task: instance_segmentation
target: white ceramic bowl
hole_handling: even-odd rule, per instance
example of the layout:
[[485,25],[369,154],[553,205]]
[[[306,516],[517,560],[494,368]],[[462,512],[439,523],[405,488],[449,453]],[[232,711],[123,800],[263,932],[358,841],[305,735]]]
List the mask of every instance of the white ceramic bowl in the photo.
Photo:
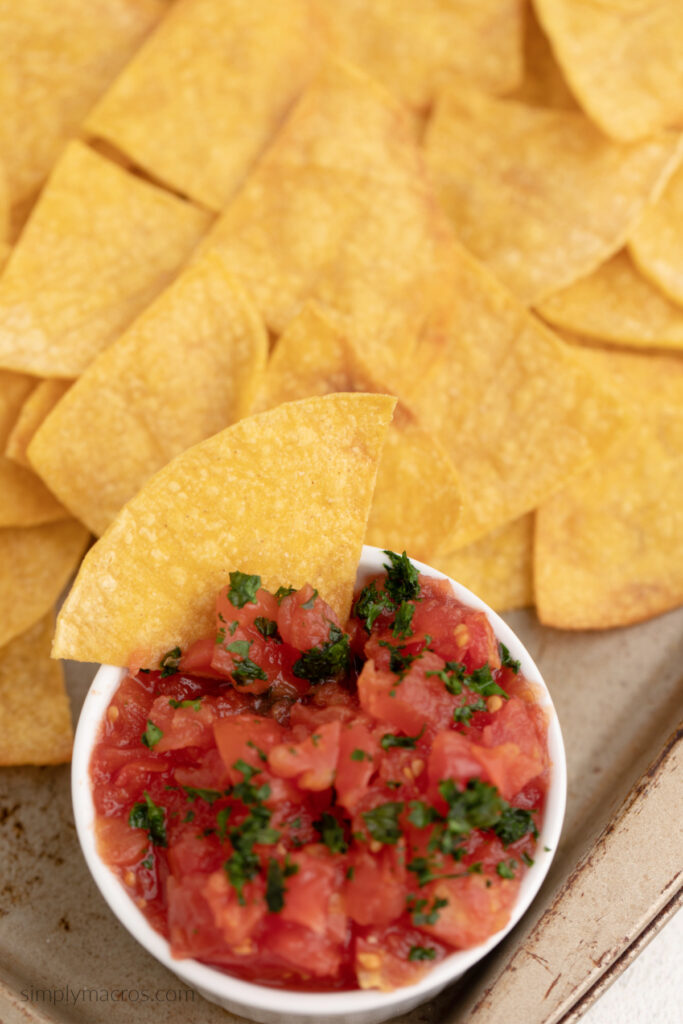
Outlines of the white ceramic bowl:
[[[525,647],[503,620],[469,590],[451,579],[455,596],[464,603],[486,613],[497,637],[521,663],[521,671],[538,690],[539,700],[549,716],[548,742],[552,769],[544,820],[534,861],[522,880],[519,896],[508,925],[479,946],[447,956],[416,984],[387,993],[371,990],[313,993],[272,988],[243,981],[191,959],[173,959],[167,940],[154,930],[123,889],[121,882],[97,854],[94,831],[94,810],[89,775],[90,757],[108,704],[126,671],[105,664],[99,669],[84,702],[75,737],[72,768],[72,794],[76,827],[84,856],[95,881],[111,910],[142,946],[183,981],[211,1001],[232,1012],[266,1024],[373,1024],[406,1012],[435,995],[485,956],[522,917],[542,884],[559,840],[565,808],[566,784],[566,762],[560,726],[545,683]],[[364,546],[356,580],[361,587],[368,578],[383,571],[384,554],[380,549]],[[444,574],[413,560],[421,574],[447,580]]]

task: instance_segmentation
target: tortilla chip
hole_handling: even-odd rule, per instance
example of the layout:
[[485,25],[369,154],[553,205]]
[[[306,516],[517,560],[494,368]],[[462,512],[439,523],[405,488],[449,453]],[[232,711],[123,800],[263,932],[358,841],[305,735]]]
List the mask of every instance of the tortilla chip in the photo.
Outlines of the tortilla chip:
[[6,177],[3,164],[0,162],[0,250],[10,236],[10,205]]
[[36,431],[48,414],[71,387],[72,382],[68,380],[45,380],[39,382],[25,400],[8,438],[5,448],[5,454],[14,461],[30,468],[26,453],[28,446]]
[[125,666],[133,651],[145,651],[148,665],[156,665],[163,653],[177,644],[183,647],[214,629],[215,595],[233,570],[259,574],[266,588],[311,583],[344,621],[349,613],[356,573],[382,447],[395,402],[390,396],[337,394],[289,403],[240,422],[178,456],[152,478],[126,506],[86,557],[59,617],[52,655]]
[[208,226],[209,215],[107,161],[77,141],[68,146],[37,204],[0,280],[0,365],[44,377],[77,377],[88,364],[169,282]]
[[[445,536],[454,530],[460,512],[460,485],[453,464],[438,441],[423,429],[411,411],[399,402],[387,432],[367,529],[366,542],[384,548],[407,550],[415,557],[428,562]],[[343,391],[386,392],[387,388],[378,381],[344,332],[319,307],[307,306],[279,339],[270,360],[256,407],[260,410],[273,407],[285,401]]]
[[88,541],[88,531],[76,520],[64,520],[60,522],[26,528],[0,528],[0,647],[32,626],[52,608],[79,562]]
[[66,140],[75,134],[82,119],[133,53],[143,38],[165,11],[167,5],[157,0],[22,0],[17,3],[3,3],[0,13],[0,152],[6,164],[10,196],[13,204],[31,196],[42,184]]
[[547,330],[476,262],[463,252],[447,277],[434,283],[438,296],[422,296],[429,311],[403,372],[403,383],[398,392],[419,417],[424,427],[437,435],[452,458],[461,481],[466,481],[462,513],[453,537],[443,539],[442,550],[453,551],[536,507],[564,484],[568,477],[605,451],[624,427],[624,413],[597,380],[579,364],[572,349]]
[[559,0],[534,0],[537,14],[572,90],[587,113],[606,134],[618,140],[630,141],[648,136],[666,127],[680,124],[683,116],[683,6],[676,0]]
[[683,308],[668,300],[664,294],[640,274],[626,251],[622,251],[589,276],[547,299],[539,305],[538,312],[551,323],[566,330],[605,342],[640,347],[683,349]]
[[509,94],[510,98],[529,105],[564,110],[579,110],[578,105],[556,61],[547,37],[540,26],[532,4],[528,3],[526,9],[524,31],[524,77],[520,86]]
[[416,323],[423,306],[419,283],[438,263],[445,245],[450,246],[452,234],[434,200],[410,119],[390,95],[353,67],[331,63],[302,97],[282,130],[243,188],[218,221],[205,244],[219,247],[231,272],[245,283],[270,329],[279,335],[311,298],[346,315],[367,346],[379,332]]
[[376,0],[314,0],[315,11],[322,24],[323,34],[332,52],[359,66],[414,108],[423,109],[430,105],[441,76],[449,72],[462,75],[484,90],[496,93],[506,92],[520,83],[523,74],[522,41],[525,0],[461,0],[455,3],[445,3],[441,0]]
[[27,526],[61,519],[67,516],[66,511],[30,469],[18,465],[3,454],[12,429],[24,403],[36,383],[31,377],[0,370],[0,526]]
[[51,613],[0,650],[0,766],[58,764],[70,761],[73,736],[70,708],[65,688],[62,665],[50,658],[50,642],[52,631]]
[[256,380],[267,362],[268,340],[263,324],[239,283],[227,273],[219,256],[211,251],[178,277],[114,344],[99,355],[39,429],[29,448],[29,460],[62,501],[96,534],[101,534],[120,510],[153,473],[186,448],[216,433],[249,412]]
[[0,273],[1,273],[9,258],[11,253],[11,245],[0,242]]
[[664,184],[679,160],[679,136],[671,132],[630,146],[606,140],[580,112],[534,108],[514,101],[495,99],[453,83],[443,92],[426,134],[425,149],[440,199],[461,242],[479,258],[526,304],[532,305],[592,271],[624,244],[651,196]]
[[306,0],[188,0],[171,8],[163,22],[115,82],[87,120],[87,130],[110,141],[158,179],[214,210],[222,210],[276,131],[291,105],[309,81],[318,63],[318,48],[313,32],[313,20]]
[[640,272],[673,301],[683,306],[683,168],[679,168],[670,179],[663,193],[657,201],[647,206],[642,216],[630,236],[629,250]]
[[473,543],[451,554],[437,555],[432,564],[437,568],[468,588],[498,612],[530,606],[534,600],[532,570],[532,557],[534,518],[533,514],[528,514],[516,520],[507,523]]
[[635,623],[672,608],[683,602],[683,361],[666,355],[630,354],[585,349],[581,357],[635,408],[635,426],[605,458],[588,469],[538,510],[534,560],[536,601],[541,622],[564,629],[603,629]]

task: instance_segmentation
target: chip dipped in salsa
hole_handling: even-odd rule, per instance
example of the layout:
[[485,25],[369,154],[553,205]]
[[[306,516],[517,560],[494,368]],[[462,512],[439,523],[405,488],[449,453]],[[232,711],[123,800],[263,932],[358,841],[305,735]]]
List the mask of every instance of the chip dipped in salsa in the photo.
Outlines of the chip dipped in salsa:
[[498,641],[485,614],[457,600],[448,581],[421,575],[406,556],[387,551],[386,572],[369,580],[355,596],[349,623],[343,623],[310,585],[267,592],[259,576],[235,572],[217,598],[215,633],[184,650],[172,647],[156,669],[132,667],[111,700],[90,762],[98,849],[152,925],[168,939],[175,958],[191,957],[253,982],[302,990],[373,988],[388,990],[412,983],[451,952],[477,945],[506,925],[534,851],[543,816],[550,771],[546,718],[518,664]]

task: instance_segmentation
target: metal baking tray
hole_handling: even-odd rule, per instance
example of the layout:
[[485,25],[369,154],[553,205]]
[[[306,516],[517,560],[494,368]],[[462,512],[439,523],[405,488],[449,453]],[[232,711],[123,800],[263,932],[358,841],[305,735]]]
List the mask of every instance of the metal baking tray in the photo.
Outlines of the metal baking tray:
[[[681,806],[681,716],[683,701],[683,608],[643,624],[602,633],[562,632],[542,627],[531,610],[504,616],[530,650],[551,689],[564,731],[569,773],[568,809],[562,841],[543,890],[521,923],[483,963],[433,1001],[399,1018],[402,1024],[474,1024],[572,1024],[658,930],[683,897],[683,838],[672,825],[672,808]],[[165,1024],[222,1024],[237,1019],[191,991],[156,962],[119,925],[96,890],[80,854],[71,811],[68,767],[0,770],[0,1024],[129,1024],[164,1020]],[[67,680],[76,715],[96,667],[67,663]]]

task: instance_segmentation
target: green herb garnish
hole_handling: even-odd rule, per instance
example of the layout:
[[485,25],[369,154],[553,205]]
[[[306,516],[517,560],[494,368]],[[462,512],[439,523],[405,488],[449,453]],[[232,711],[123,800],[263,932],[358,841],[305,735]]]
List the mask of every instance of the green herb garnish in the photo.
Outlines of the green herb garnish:
[[312,648],[301,655],[294,664],[292,671],[297,678],[305,679],[315,684],[327,679],[333,679],[343,674],[348,667],[350,658],[350,638],[336,624],[330,623],[329,639],[320,645]]
[[248,603],[256,603],[255,597],[257,592],[261,585],[261,577],[258,575],[249,575],[238,571],[230,573],[229,577],[230,581],[230,585],[227,594],[228,599],[236,608],[241,608]]
[[141,737],[141,742],[151,750],[163,737],[163,731],[150,720],[147,720],[146,728]]
[[361,813],[368,831],[373,839],[383,844],[390,845],[396,845],[401,835],[401,830],[398,822],[398,818],[404,808],[404,802],[389,802],[381,804],[370,811]]
[[133,828],[141,828],[146,830],[152,845],[166,847],[167,843],[165,820],[165,808],[155,805],[147,791],[144,791],[145,802],[135,803],[130,811],[128,823]]
[[388,556],[390,564],[383,567],[387,570],[385,588],[395,605],[417,598],[420,592],[418,571],[409,560],[405,551],[400,556],[394,552],[386,550],[383,552]]
[[180,647],[176,646],[165,654],[161,659],[159,665],[161,672],[161,678],[165,678],[169,676],[177,673],[182,653]]

